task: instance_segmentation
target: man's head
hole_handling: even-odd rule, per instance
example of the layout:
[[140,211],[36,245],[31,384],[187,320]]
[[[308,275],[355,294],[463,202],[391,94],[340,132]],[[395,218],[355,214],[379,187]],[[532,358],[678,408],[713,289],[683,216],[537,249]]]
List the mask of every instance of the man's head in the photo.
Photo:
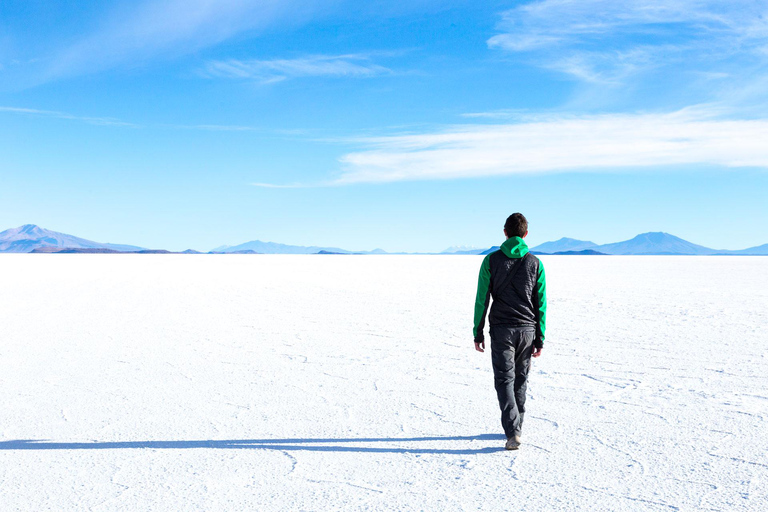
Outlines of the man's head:
[[524,238],[528,233],[528,222],[524,215],[520,213],[514,213],[507,218],[504,227],[504,233],[507,238],[516,237]]

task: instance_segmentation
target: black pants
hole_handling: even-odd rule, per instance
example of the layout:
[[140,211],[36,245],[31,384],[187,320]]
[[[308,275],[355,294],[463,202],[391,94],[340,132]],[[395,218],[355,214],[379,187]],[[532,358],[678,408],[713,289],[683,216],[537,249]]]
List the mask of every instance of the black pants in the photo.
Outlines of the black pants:
[[494,374],[495,386],[501,411],[501,422],[507,438],[521,434],[522,425],[525,411],[527,381],[535,332],[534,327],[513,327],[491,326],[490,330],[492,359]]

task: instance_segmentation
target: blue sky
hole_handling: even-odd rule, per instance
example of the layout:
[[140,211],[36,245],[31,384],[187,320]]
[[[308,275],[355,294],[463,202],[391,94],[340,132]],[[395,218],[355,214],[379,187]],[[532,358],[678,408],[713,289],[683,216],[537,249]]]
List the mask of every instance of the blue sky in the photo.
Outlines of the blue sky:
[[626,239],[645,231],[666,231],[710,247],[736,249],[768,243],[768,1],[647,0],[450,1],[174,0],[121,2],[5,0],[0,8],[0,229],[31,223],[95,240],[177,250],[232,245],[255,239],[285,243],[399,251],[438,251],[452,245],[487,246],[499,243],[504,217],[517,210],[529,216],[532,244],[567,236],[603,243]]

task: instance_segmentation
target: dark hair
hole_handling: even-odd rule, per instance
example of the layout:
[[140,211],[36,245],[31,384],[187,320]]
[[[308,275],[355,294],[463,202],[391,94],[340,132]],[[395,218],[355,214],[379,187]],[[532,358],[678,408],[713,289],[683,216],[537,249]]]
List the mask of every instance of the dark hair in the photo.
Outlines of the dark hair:
[[520,213],[514,213],[508,217],[505,223],[504,228],[508,237],[522,237],[528,232],[528,222],[524,215]]

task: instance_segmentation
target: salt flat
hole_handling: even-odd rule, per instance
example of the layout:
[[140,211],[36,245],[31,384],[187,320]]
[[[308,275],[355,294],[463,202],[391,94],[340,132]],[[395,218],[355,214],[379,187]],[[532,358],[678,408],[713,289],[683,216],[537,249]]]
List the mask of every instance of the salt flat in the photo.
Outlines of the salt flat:
[[0,500],[2,510],[591,510],[768,510],[768,257],[543,257],[548,277],[549,306],[548,341],[532,368],[523,448],[517,452],[504,452],[489,355],[474,352],[470,333],[479,256],[60,255],[2,254],[0,258]]

